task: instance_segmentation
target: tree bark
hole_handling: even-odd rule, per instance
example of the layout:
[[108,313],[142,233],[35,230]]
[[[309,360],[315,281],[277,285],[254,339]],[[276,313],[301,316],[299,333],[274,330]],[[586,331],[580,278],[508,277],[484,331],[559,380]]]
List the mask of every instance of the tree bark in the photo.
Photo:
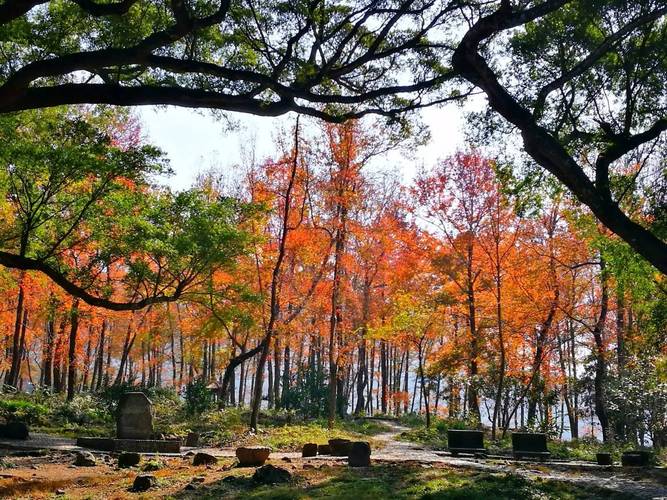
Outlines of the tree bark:
[[537,123],[535,116],[512,96],[502,85],[496,75],[479,52],[484,41],[500,32],[522,25],[562,6],[567,0],[546,2],[524,11],[513,11],[511,2],[500,2],[500,8],[491,14],[481,18],[468,30],[455,50],[452,59],[452,66],[461,76],[484,91],[490,107],[521,131],[525,151],[540,165],[556,177],[583,203],[589,207],[598,220],[624,240],[636,251],[663,273],[667,275],[667,244],[650,231],[628,217],[611,197],[608,188],[608,181],[594,184],[588,177],[583,169],[552,134]]
[[67,400],[71,401],[74,397],[76,391],[77,371],[77,361],[76,357],[77,339],[79,324],[79,299],[74,299],[70,312],[70,330],[68,356],[67,393]]
[[600,300],[600,310],[598,319],[593,329],[593,335],[595,343],[595,377],[594,381],[595,393],[595,410],[601,427],[603,438],[603,442],[608,443],[611,438],[609,430],[609,421],[607,409],[606,392],[606,380],[607,376],[606,355],[606,350],[604,340],[604,334],[609,302],[608,281],[605,261],[601,257],[600,262],[601,297]]
[[294,152],[290,175],[284,199],[282,225],[278,245],[278,253],[272,274],[270,298],[270,314],[266,329],[265,337],[260,345],[262,346],[255,375],[254,394],[253,398],[250,425],[251,429],[257,431],[259,412],[261,404],[264,368],[268,357],[271,342],[279,315],[278,290],[282,267],[286,252],[286,246],[290,225],[289,221],[293,190],[295,185],[299,158],[299,121],[298,116],[294,132]]

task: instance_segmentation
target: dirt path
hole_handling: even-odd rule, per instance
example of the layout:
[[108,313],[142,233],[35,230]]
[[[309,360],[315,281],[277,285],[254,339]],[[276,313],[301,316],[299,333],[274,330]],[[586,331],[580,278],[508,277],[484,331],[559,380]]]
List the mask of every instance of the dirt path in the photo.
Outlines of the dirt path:
[[410,430],[391,421],[382,421],[385,425],[391,428],[390,432],[374,436],[374,439],[384,441],[386,446],[372,455],[374,459],[384,461],[417,461],[425,464],[434,463],[445,464],[452,467],[498,473],[514,473],[532,479],[538,478],[569,482],[585,486],[594,486],[608,488],[614,491],[634,495],[641,498],[660,499],[667,499],[667,469],[647,472],[617,467],[604,467],[584,462],[561,462],[539,463],[496,458],[481,459],[460,457],[453,457],[447,453],[428,449],[418,444],[397,439],[401,432]]
[[[443,464],[451,467],[493,473],[512,473],[531,479],[537,478],[569,482],[584,486],[597,486],[641,498],[654,499],[667,499],[667,472],[664,468],[647,471],[623,468],[619,466],[604,467],[586,462],[552,462],[542,463],[509,459],[501,457],[492,457],[485,459],[469,458],[460,456],[454,457],[445,452],[433,450],[419,444],[398,439],[399,434],[410,429],[397,424],[393,421],[387,420],[381,422],[392,430],[372,437],[374,441],[382,441],[384,446],[371,454],[374,462],[414,462],[427,465]],[[235,456],[235,449],[208,448],[204,450],[218,456],[231,457]],[[287,458],[300,458],[300,453],[290,452],[275,452],[270,455],[278,459]],[[337,460],[337,457],[317,456],[306,460],[318,461]]]
[[[660,499],[667,499],[667,472],[666,468],[640,469],[613,467],[603,467],[583,462],[555,462],[541,463],[513,460],[502,457],[490,457],[485,459],[454,457],[445,452],[433,450],[418,444],[398,439],[399,434],[409,429],[399,425],[392,421],[381,421],[392,430],[372,437],[375,442],[381,441],[383,445],[374,451],[372,457],[374,462],[394,463],[418,463],[424,467],[443,465],[464,470],[472,470],[493,473],[513,473],[529,479],[548,479],[568,482],[584,486],[597,486],[641,498]],[[6,448],[35,449],[48,449],[61,454],[79,449],[72,440],[43,435],[38,435],[29,441],[5,443],[0,440],[0,447]],[[205,451],[219,457],[235,457],[235,450],[231,448],[183,448],[183,454],[196,451]],[[270,458],[278,460],[290,458],[301,460],[301,454],[293,452],[273,452]],[[330,461],[341,461],[340,457],[318,456],[302,460],[315,462]]]

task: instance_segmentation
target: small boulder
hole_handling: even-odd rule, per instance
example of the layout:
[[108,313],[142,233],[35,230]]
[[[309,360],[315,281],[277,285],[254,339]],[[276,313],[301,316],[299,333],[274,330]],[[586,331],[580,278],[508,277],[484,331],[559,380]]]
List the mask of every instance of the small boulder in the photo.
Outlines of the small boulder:
[[371,447],[368,442],[361,441],[359,442],[351,442],[349,449],[348,462],[349,466],[354,467],[366,467],[370,466]]
[[195,432],[189,432],[186,438],[185,445],[187,447],[195,447],[199,446],[199,441],[200,437],[199,433]]
[[194,456],[192,464],[195,466],[204,465],[210,465],[217,464],[218,458],[211,454],[202,452],[197,452]]
[[329,443],[331,455],[336,456],[347,456],[349,452],[351,442],[347,439],[329,439]]
[[0,426],[0,437],[5,438],[12,439],[25,440],[29,438],[29,431],[28,427],[25,423],[21,422],[7,422],[9,423]]
[[76,453],[74,465],[78,467],[88,467],[97,465],[96,459],[93,454],[87,451],[80,451]]
[[250,447],[240,447],[236,449],[236,455],[239,461],[239,465],[243,467],[248,466],[262,466],[268,458],[270,453],[270,447],[252,446]]
[[317,455],[318,449],[318,445],[314,443],[307,443],[303,445],[302,452],[302,457],[313,457]]
[[132,467],[138,465],[141,461],[141,454],[134,452],[122,452],[118,458],[118,467],[123,468]]
[[156,478],[154,475],[146,474],[142,474],[135,477],[133,484],[133,491],[139,492],[146,491],[153,487],[157,484]]
[[329,444],[319,444],[317,448],[317,451],[318,455],[330,455],[331,453],[331,449]]
[[287,470],[283,468],[274,466],[270,464],[257,468],[253,476],[253,481],[262,484],[273,484],[289,482],[292,477],[291,473]]

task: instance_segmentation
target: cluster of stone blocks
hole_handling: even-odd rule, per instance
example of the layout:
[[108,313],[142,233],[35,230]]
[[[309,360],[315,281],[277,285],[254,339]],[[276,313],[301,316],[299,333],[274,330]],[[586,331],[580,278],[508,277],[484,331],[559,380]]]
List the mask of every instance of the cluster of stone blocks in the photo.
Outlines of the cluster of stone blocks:
[[[513,454],[516,459],[529,458],[536,458],[541,461],[548,460],[551,455],[547,448],[547,435],[543,433],[512,432],[512,442]],[[480,430],[457,430],[449,429],[448,434],[448,448],[453,457],[463,453],[472,454],[476,456],[486,456],[487,450],[484,445],[484,433]],[[621,465],[626,466],[649,466],[652,454],[648,451],[639,450],[624,452],[621,458]],[[610,466],[614,464],[610,453],[602,452],[596,455],[598,465]]]
[[344,457],[348,457],[348,464],[353,467],[365,467],[370,466],[371,448],[369,443],[364,441],[357,441],[353,442],[347,439],[330,439],[327,444],[305,443],[302,449],[302,457],[313,457],[319,455],[327,455]]

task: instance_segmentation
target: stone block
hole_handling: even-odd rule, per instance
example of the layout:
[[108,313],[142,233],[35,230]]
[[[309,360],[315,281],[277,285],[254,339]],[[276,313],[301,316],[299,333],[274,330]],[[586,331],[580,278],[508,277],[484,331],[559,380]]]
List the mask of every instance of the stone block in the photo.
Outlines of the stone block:
[[117,428],[116,438],[121,439],[126,439],[149,440],[153,434],[152,419],[152,404],[146,395],[141,392],[129,392],[122,395],[118,405]]
[[240,466],[262,466],[268,458],[270,453],[270,447],[253,446],[251,447],[240,447],[236,449],[236,455],[239,461]]
[[366,467],[370,466],[371,448],[369,443],[360,441],[358,442],[352,442],[349,447],[348,464],[352,467]]

